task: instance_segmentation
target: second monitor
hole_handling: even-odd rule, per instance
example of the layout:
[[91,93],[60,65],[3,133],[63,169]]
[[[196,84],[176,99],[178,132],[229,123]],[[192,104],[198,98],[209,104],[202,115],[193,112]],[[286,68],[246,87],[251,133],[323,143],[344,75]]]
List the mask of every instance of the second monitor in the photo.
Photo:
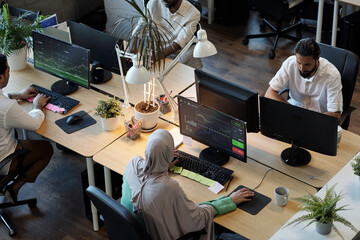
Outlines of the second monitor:
[[70,33],[71,42],[82,47],[86,48],[90,50],[91,62],[92,66],[91,73],[91,83],[101,83],[109,81],[112,77],[112,72],[118,74],[120,73],[116,51],[114,46],[118,43],[120,47],[123,41],[116,38],[116,37],[104,32],[102,32],[82,24],[71,21],[67,21],[69,27]]
[[200,103],[232,116],[247,123],[247,132],[259,132],[259,122],[258,99],[258,94],[251,90],[243,87],[239,85],[218,77],[212,75],[203,71],[195,69],[195,77],[197,96],[197,101]]
[[337,134],[338,122],[337,118],[313,111],[288,104],[264,97],[260,97],[261,129],[261,133],[266,136],[280,140],[292,144],[291,148],[285,149],[281,154],[281,159],[287,164],[293,166],[302,166],[307,164],[311,161],[311,156],[309,152],[301,147],[305,148],[324,154],[335,156],[337,151]]

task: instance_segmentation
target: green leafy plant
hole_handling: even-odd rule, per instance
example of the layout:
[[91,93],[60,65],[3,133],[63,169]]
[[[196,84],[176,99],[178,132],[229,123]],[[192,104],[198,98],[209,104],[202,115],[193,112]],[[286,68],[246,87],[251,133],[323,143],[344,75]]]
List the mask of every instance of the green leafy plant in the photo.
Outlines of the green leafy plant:
[[355,175],[360,176],[360,155],[358,156],[354,159],[354,162],[351,162],[351,166],[353,170]]
[[32,38],[31,38],[33,29],[40,32],[42,28],[39,22],[41,20],[37,19],[33,22],[30,22],[24,19],[31,13],[27,12],[18,17],[10,16],[8,5],[4,4],[1,11],[0,18],[0,40],[1,38],[0,47],[0,52],[5,55],[8,56],[14,53],[16,54],[19,50],[25,46],[32,47]]
[[123,113],[120,111],[122,110],[121,103],[120,101],[114,98],[110,98],[110,97],[105,100],[98,99],[98,106],[93,110],[95,110],[95,114],[93,115],[106,119],[113,118],[119,116],[123,116]]
[[309,213],[295,219],[283,227],[286,227],[293,224],[297,225],[302,222],[309,221],[309,222],[304,228],[315,222],[322,223],[326,223],[330,224],[337,234],[338,233],[342,239],[343,237],[333,223],[334,222],[339,222],[350,228],[356,232],[358,231],[349,221],[339,215],[338,212],[344,210],[349,210],[344,208],[348,206],[346,205],[340,207],[336,207],[339,200],[343,198],[343,193],[337,194],[334,190],[335,184],[330,189],[326,189],[326,193],[324,198],[322,199],[319,197],[312,194],[308,194],[298,198],[293,199],[300,202],[301,202],[300,209],[299,211],[305,211]]

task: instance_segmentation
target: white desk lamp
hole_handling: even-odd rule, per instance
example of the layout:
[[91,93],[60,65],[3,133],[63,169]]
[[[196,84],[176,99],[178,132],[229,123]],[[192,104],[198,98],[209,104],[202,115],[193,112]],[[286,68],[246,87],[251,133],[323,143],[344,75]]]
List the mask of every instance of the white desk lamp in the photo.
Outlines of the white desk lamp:
[[[120,71],[124,96],[124,101],[123,106],[124,108],[128,108],[130,107],[129,98],[129,92],[128,87],[126,83],[126,81],[133,84],[144,84],[148,82],[149,82],[151,76],[150,75],[148,71],[142,64],[142,62],[137,60],[137,56],[136,54],[126,53],[119,48],[118,44],[116,44],[115,48],[117,53]],[[123,72],[121,61],[120,57],[131,58],[133,63],[133,65],[128,71],[125,79]]]
[[193,37],[181,51],[171,63],[157,78],[157,79],[165,94],[168,100],[171,107],[172,115],[171,121],[177,122],[179,117],[178,112],[178,105],[175,101],[170,95],[163,83],[165,77],[179,61],[186,51],[190,48],[192,44],[196,42],[196,44],[193,53],[193,57],[198,58],[206,57],[214,55],[218,52],[215,47],[212,43],[207,40],[207,35],[205,30],[200,28],[197,32],[197,37],[193,36]]
[[[192,44],[196,42],[196,45],[194,49],[193,56],[196,58],[200,58],[210,56],[216,54],[217,50],[213,44],[207,40],[207,35],[205,30],[200,28],[197,32],[197,36],[198,37],[194,36],[181,51],[165,70],[156,77],[166,96],[170,104],[172,113],[172,121],[177,123],[178,119],[178,106],[174,99],[170,95],[163,82],[166,76],[179,61],[186,51],[190,48]],[[150,79],[150,75],[148,71],[137,59],[135,54],[125,53],[119,49],[118,45],[116,45],[116,49],[118,57],[122,80],[123,87],[125,96],[124,105],[128,104],[128,97],[127,86],[125,82],[122,67],[121,65],[120,56],[133,59],[133,67],[131,67],[127,73],[126,82],[133,84],[143,84],[147,83]]]

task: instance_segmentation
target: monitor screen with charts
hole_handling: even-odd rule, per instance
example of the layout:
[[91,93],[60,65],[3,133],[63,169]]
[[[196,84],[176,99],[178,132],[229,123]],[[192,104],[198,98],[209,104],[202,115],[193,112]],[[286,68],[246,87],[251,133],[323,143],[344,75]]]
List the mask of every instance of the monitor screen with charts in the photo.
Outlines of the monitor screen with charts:
[[52,84],[51,90],[59,93],[65,95],[69,94],[77,90],[78,86],[89,88],[89,50],[63,41],[51,37],[37,32],[33,32],[34,67],[37,69],[63,79]]
[[246,136],[246,123],[238,119],[211,108],[183,97],[179,96],[178,102],[179,106],[180,133],[206,145],[210,147],[203,150],[200,154],[199,158],[205,160],[221,165],[227,162],[230,156],[234,157],[242,161],[246,162],[247,153]]
[[212,75],[203,71],[196,69],[195,71],[195,79],[197,95],[197,101],[202,104],[210,107],[244,121],[247,123],[247,132],[259,132],[259,122],[258,99],[258,94],[251,90],[221,78]]
[[287,164],[293,166],[302,166],[308,164],[311,159],[310,153],[306,150],[304,148],[328,155],[335,156],[337,152],[337,132],[338,122],[337,118],[282,102],[260,96],[260,111],[261,133],[266,136],[285,142],[293,144],[290,148],[285,149],[281,154],[281,159]]

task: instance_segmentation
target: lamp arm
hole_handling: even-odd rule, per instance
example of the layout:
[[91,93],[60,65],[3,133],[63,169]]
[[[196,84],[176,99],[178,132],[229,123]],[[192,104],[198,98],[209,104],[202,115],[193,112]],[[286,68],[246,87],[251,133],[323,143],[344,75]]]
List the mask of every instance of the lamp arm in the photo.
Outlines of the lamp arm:
[[115,47],[117,54],[120,71],[121,78],[123,90],[124,96],[124,101],[123,106],[124,108],[128,108],[130,107],[129,98],[129,92],[128,87],[126,83],[121,62],[121,58],[120,57],[121,55],[125,57],[129,56],[121,50],[120,49],[118,45],[117,43]]
[[180,59],[184,54],[191,46],[194,42],[197,42],[197,40],[196,36],[193,36],[193,37],[185,46],[175,58],[167,67],[160,75],[159,78],[159,82],[162,82],[167,74],[171,71],[173,67],[177,64]]
[[177,118],[179,117],[178,112],[178,105],[176,101],[171,97],[168,91],[163,83],[160,78],[156,78],[158,81],[162,89],[165,94],[165,95],[168,100],[171,107],[172,117],[172,119],[171,119],[174,123],[178,122],[179,119]]

